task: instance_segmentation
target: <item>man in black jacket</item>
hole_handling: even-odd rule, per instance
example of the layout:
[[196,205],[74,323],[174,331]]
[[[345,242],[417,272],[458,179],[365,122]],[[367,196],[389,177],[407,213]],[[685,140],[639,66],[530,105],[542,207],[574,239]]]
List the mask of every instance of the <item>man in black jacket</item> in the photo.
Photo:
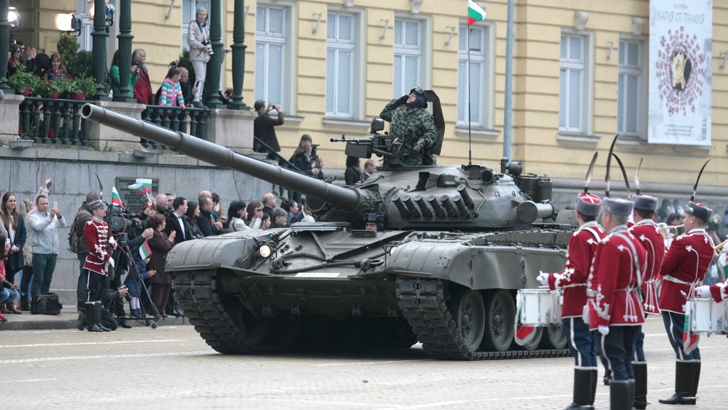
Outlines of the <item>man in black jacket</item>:
[[218,235],[222,228],[222,223],[219,221],[215,221],[212,215],[213,203],[211,199],[206,197],[199,198],[200,214],[197,218],[197,223],[200,230],[205,237],[209,236]]
[[167,218],[165,232],[168,236],[172,231],[176,231],[176,235],[174,239],[175,245],[176,245],[186,240],[192,239],[191,227],[187,221],[186,213],[188,208],[187,201],[184,197],[179,196],[174,199],[172,207],[173,207],[173,211],[167,214]]

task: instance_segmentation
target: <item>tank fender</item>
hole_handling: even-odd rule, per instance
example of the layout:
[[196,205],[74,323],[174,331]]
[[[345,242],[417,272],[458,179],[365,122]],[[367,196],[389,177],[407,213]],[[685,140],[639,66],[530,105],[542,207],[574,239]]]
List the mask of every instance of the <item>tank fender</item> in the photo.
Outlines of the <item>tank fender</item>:
[[252,266],[253,260],[254,238],[218,236],[199,240],[192,240],[183,242],[174,246],[168,254],[166,261],[166,268],[167,272],[183,271],[224,268],[247,268]]
[[[539,271],[554,272],[563,269],[563,256],[558,249],[528,248],[516,246],[474,246],[464,242],[450,243],[417,241],[405,244],[397,248],[387,263],[386,272],[406,276],[417,276],[421,275],[451,281],[472,289],[507,289],[536,288],[540,285],[536,280]],[[560,258],[553,257],[560,254]]]

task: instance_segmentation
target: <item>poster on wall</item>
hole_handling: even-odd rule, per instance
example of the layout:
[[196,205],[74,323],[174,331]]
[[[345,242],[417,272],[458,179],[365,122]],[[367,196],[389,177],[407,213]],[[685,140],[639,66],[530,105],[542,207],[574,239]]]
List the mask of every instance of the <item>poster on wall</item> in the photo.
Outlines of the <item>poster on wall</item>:
[[649,98],[648,143],[659,144],[710,146],[711,142],[712,24],[712,0],[650,0],[649,74]]

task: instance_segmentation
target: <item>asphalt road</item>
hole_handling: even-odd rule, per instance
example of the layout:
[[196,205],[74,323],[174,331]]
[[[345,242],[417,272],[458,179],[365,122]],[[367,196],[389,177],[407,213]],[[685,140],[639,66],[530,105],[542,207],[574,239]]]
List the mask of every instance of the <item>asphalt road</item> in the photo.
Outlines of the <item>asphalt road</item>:
[[[304,354],[261,356],[224,356],[210,349],[190,326],[163,326],[154,330],[142,327],[102,334],[65,330],[1,332],[0,399],[3,408],[43,409],[128,408],[155,409],[217,409],[221,408],[268,409],[441,409],[563,408],[571,402],[573,358],[531,359],[473,362],[438,361],[429,359],[419,345],[404,351]],[[657,399],[672,394],[674,377],[674,354],[670,348],[659,318],[651,318],[646,327],[646,349],[649,366],[649,409],[675,408],[658,404]],[[728,367],[725,356],[728,351],[728,339],[722,335],[701,339],[703,366],[697,409],[726,408],[725,383]],[[599,385],[596,408],[609,408],[608,387]]]

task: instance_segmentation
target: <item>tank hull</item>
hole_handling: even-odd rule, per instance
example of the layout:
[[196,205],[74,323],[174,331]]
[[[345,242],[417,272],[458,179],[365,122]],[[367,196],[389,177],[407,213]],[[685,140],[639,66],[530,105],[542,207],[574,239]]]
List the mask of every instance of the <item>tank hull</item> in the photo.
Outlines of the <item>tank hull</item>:
[[[461,360],[556,356],[568,354],[561,346],[523,350],[512,346],[515,317],[513,302],[517,289],[536,286],[535,278],[540,270],[563,267],[568,234],[561,230],[542,229],[484,234],[456,234],[441,232],[392,231],[375,235],[330,224],[328,230],[318,231],[316,225],[275,231],[247,231],[185,242],[172,249],[166,265],[175,279],[176,295],[198,331],[212,347],[224,353],[255,353],[309,349],[360,348],[408,348],[418,340],[423,343],[423,348],[435,358]],[[464,340],[459,319],[463,295],[484,305],[481,314],[469,313],[469,320],[480,323],[467,331],[478,344]],[[276,253],[265,259],[256,256],[255,247],[272,235],[278,238]],[[501,334],[493,335],[486,323],[494,315],[501,315]],[[486,308],[494,300],[501,300],[503,313]],[[418,240],[405,239],[420,236]]]

